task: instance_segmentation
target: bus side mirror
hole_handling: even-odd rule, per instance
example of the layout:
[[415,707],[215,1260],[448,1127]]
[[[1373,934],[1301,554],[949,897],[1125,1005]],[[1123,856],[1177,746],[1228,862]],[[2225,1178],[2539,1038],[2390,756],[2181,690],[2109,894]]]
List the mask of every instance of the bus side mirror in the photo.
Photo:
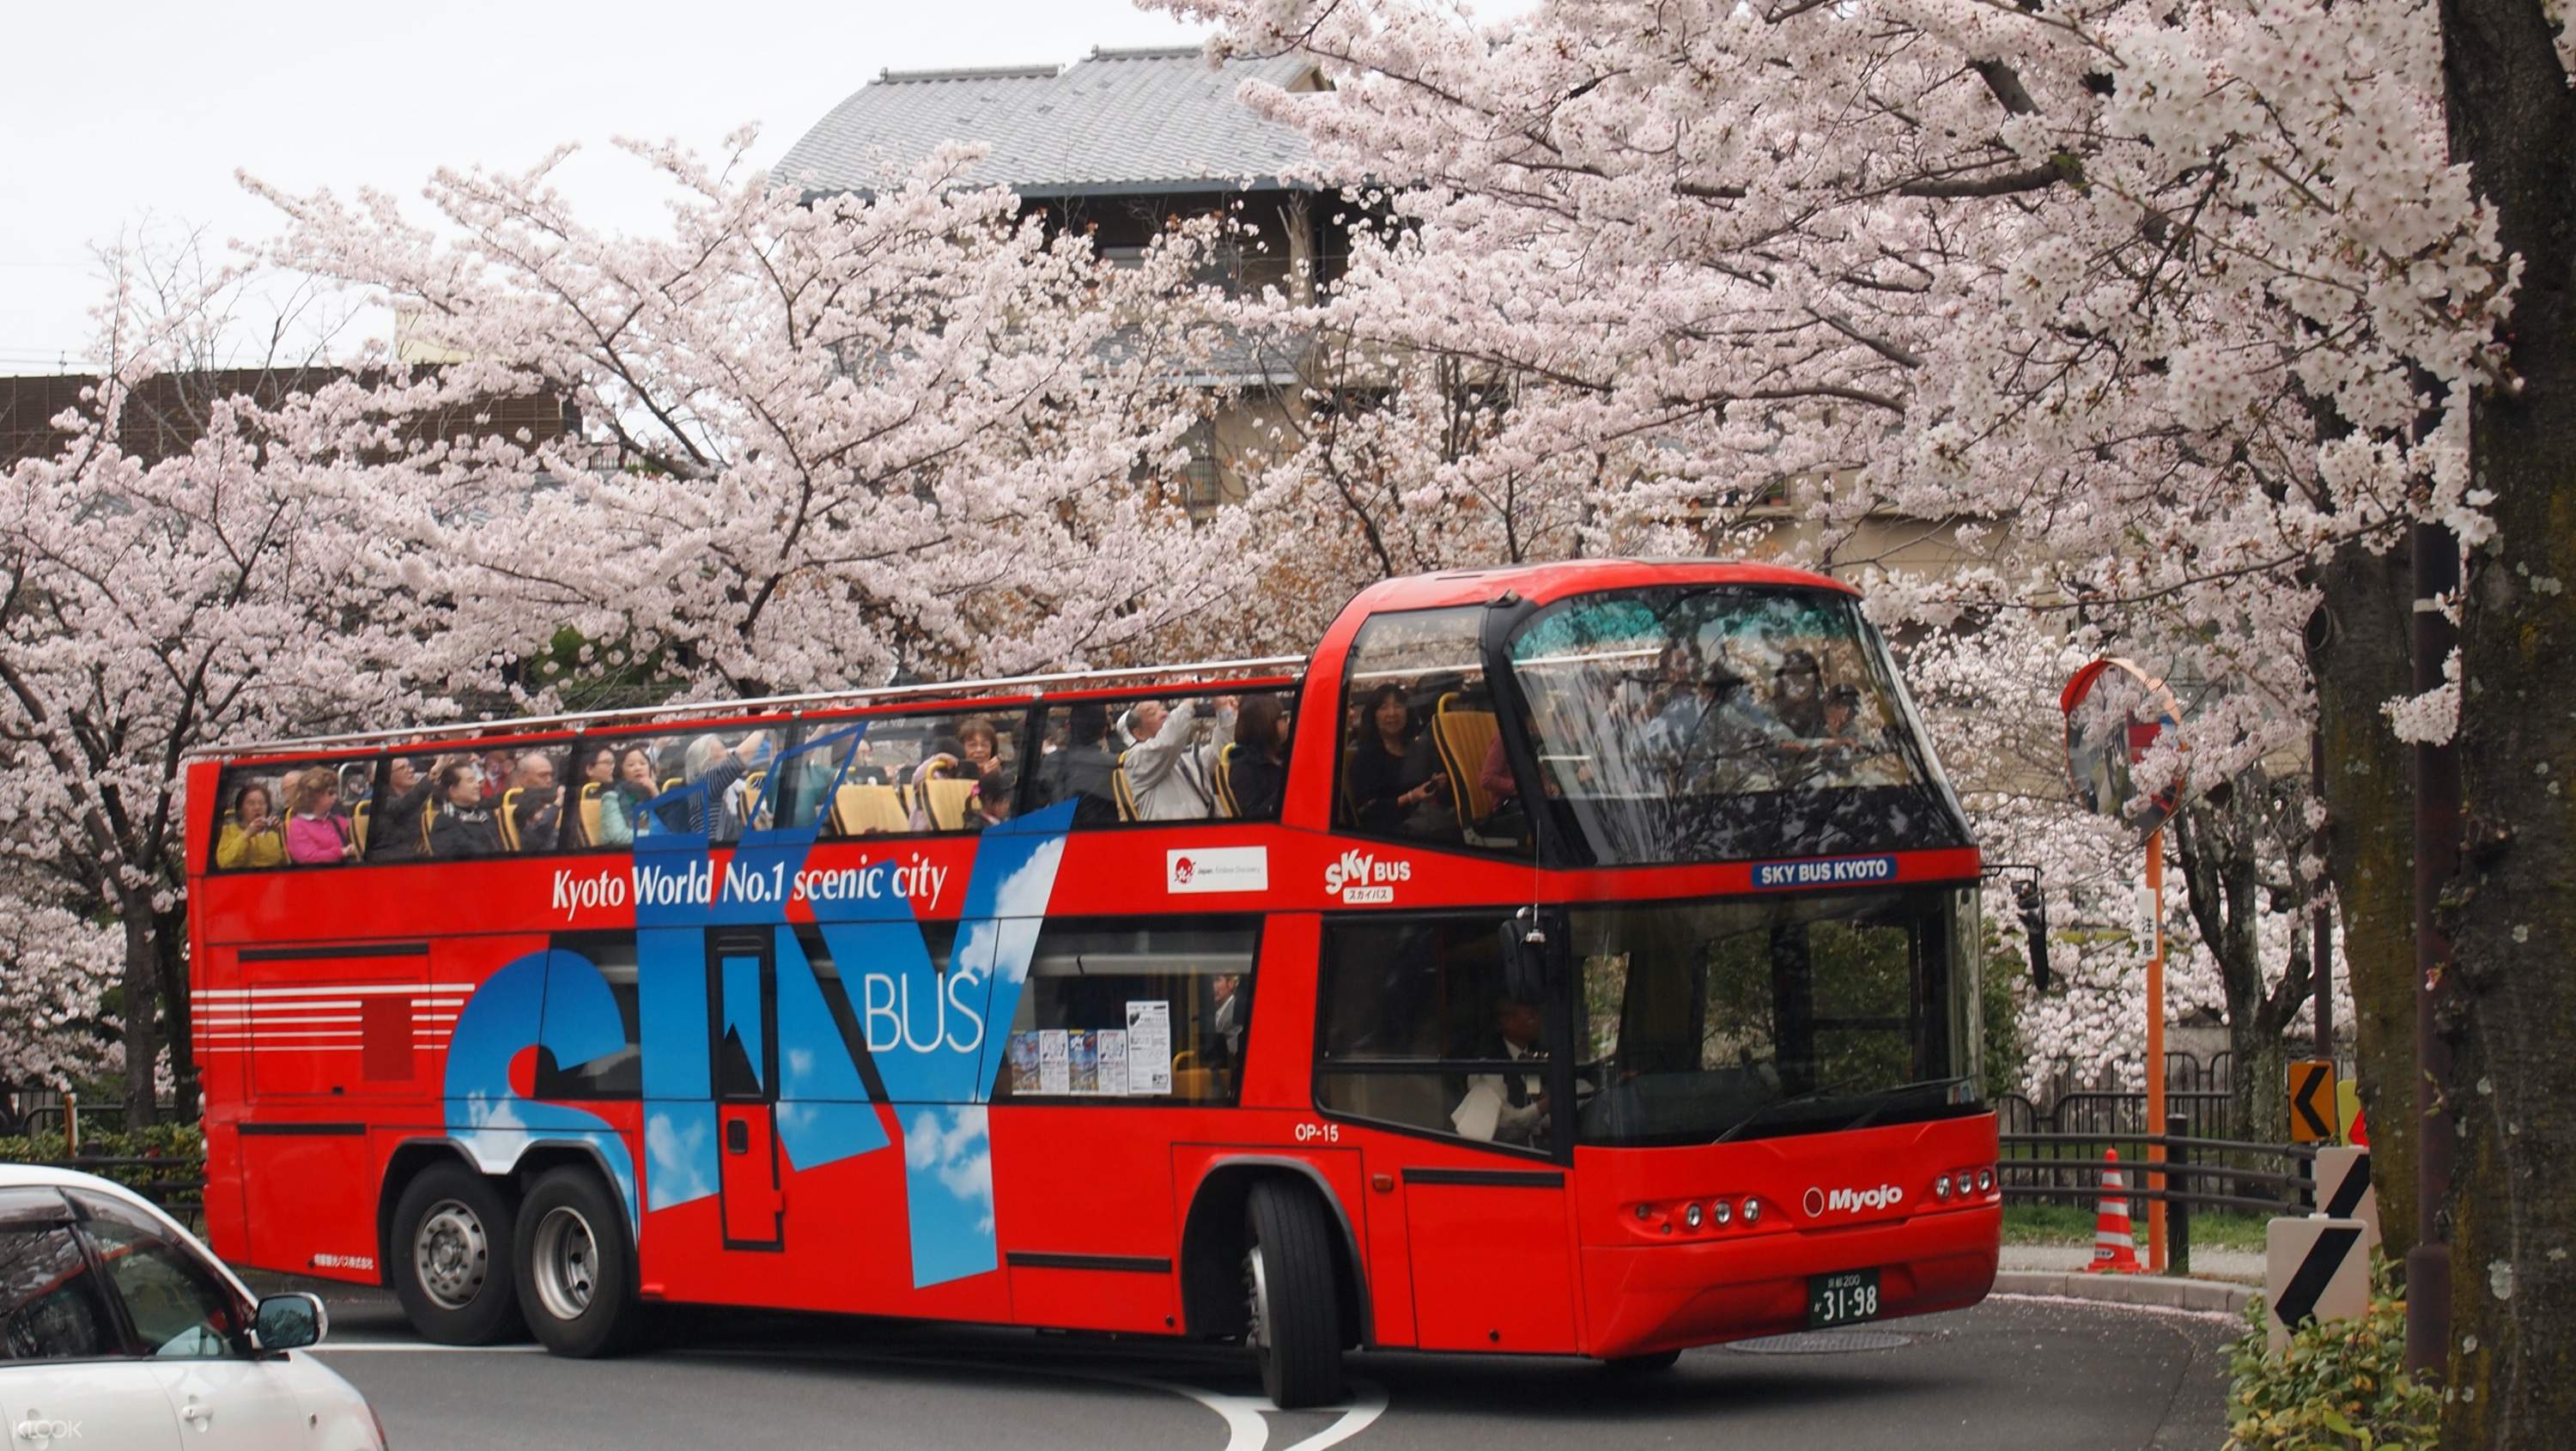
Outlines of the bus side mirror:
[[2048,934],[2044,896],[2035,878],[2018,881],[2014,885],[2015,904],[2026,939],[2028,960],[2035,991],[2046,994],[2052,979],[2048,956]]

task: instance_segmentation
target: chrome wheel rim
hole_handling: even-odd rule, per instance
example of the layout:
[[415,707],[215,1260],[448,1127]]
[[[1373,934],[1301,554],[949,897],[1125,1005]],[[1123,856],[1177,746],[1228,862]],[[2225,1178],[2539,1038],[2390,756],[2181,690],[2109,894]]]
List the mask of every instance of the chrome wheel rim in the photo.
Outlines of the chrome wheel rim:
[[450,1199],[435,1204],[420,1222],[413,1241],[413,1257],[418,1284],[434,1303],[447,1310],[461,1310],[474,1301],[490,1273],[489,1240],[479,1216],[462,1202]]
[[591,1302],[598,1282],[598,1243],[586,1219],[572,1207],[560,1206],[549,1211],[538,1223],[533,1249],[534,1277],[540,1300],[549,1315],[564,1322],[580,1318]]
[[1271,1339],[1268,1324],[1268,1304],[1264,1258],[1260,1244],[1255,1243],[1247,1252],[1245,1273],[1248,1311],[1247,1344],[1257,1351],[1267,1349]]

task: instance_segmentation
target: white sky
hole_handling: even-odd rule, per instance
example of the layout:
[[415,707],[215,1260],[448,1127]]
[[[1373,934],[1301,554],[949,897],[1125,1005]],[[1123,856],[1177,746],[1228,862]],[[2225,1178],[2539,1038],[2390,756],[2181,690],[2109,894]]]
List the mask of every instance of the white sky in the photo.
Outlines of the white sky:
[[560,182],[604,223],[650,224],[652,191],[640,167],[607,147],[612,136],[673,137],[708,152],[737,124],[761,123],[756,160],[766,167],[841,98],[886,69],[1073,62],[1093,47],[1193,42],[1202,33],[1119,0],[735,0],[716,6],[697,0],[445,0],[401,5],[345,0],[259,0],[258,4],[128,0],[112,5],[16,7],[10,27],[15,64],[0,94],[0,129],[10,161],[0,169],[0,374],[46,372],[86,351],[100,285],[91,246],[145,225],[164,233],[202,225],[216,243],[270,231],[274,213],[235,184],[237,166],[293,191],[375,185],[409,201],[439,164],[523,167],[563,140],[586,147]]

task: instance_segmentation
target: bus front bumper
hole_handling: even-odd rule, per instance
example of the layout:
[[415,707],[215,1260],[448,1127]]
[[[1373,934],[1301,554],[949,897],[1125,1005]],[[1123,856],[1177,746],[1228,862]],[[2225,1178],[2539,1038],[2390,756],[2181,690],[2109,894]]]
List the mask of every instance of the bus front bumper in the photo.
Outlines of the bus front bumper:
[[1588,1304],[1586,1354],[1603,1359],[1806,1330],[1810,1276],[1871,1267],[1879,1271],[1879,1320],[1975,1305],[1991,1290],[1997,1269],[2001,1218],[2000,1203],[1916,1215],[1902,1221],[1830,1230],[1777,1232],[1670,1244],[1584,1247],[1582,1281]]

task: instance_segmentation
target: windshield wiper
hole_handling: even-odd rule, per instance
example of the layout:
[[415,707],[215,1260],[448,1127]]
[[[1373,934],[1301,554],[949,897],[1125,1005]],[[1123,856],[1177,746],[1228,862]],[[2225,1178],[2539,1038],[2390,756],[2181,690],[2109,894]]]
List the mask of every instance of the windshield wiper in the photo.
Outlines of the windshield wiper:
[[1968,1075],[1955,1075],[1950,1077],[1924,1080],[1878,1091],[1877,1102],[1850,1124],[1845,1127],[1845,1131],[1865,1127],[1902,1096],[1933,1089],[1946,1089],[1969,1081]]
[[1758,1124],[1767,1121],[1783,1110],[1852,1092],[1851,1086],[1843,1083],[1822,1086],[1769,1104],[1756,1109],[1711,1141],[1712,1145],[1728,1142]]
[[1877,1100],[1850,1124],[1844,1126],[1845,1131],[1865,1126],[1902,1095],[1936,1087],[1947,1087],[1967,1081],[1965,1074],[1898,1085],[1883,1089],[1859,1089],[1848,1082],[1826,1085],[1764,1106],[1751,1113],[1711,1141],[1711,1145],[1727,1143],[1757,1125],[1770,1120],[1781,1111],[1835,1097],[1864,1095]]

